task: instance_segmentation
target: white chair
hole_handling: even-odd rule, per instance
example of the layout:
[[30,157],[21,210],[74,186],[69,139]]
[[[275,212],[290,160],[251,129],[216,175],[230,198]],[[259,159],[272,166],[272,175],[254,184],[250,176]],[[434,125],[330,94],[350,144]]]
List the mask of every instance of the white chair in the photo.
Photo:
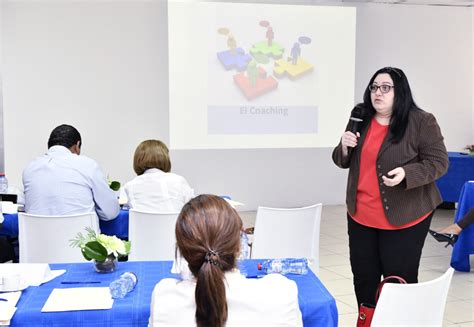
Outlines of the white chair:
[[453,268],[449,268],[442,276],[431,281],[414,284],[400,284],[388,283],[383,286],[374,314],[371,326],[375,327],[380,326],[390,327],[395,326],[442,326],[447,296],[454,270]]
[[129,240],[131,243],[131,252],[129,255],[129,261],[143,261],[166,260],[173,260],[175,256],[175,227],[177,218],[180,213],[160,213],[144,212],[130,209],[129,214]]
[[91,227],[94,231],[99,231],[98,217],[95,212],[83,214],[62,216],[48,216],[23,213],[18,213],[19,233],[19,257],[20,263],[63,263],[80,262],[85,261],[79,248],[70,247],[70,240],[76,237],[79,232],[85,234],[85,227]]
[[253,239],[251,257],[252,259],[273,258],[300,258],[305,257],[309,259],[313,270],[317,275],[319,272],[319,239],[322,204],[316,204],[311,206],[300,208],[278,208],[258,207]]

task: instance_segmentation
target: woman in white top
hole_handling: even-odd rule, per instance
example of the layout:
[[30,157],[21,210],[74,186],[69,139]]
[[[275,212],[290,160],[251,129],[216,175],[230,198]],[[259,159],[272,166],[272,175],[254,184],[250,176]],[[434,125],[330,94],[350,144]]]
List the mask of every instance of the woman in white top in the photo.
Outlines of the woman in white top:
[[127,183],[124,188],[128,199],[128,203],[129,207],[140,211],[155,212],[179,212],[184,204],[190,200],[194,195],[194,191],[183,177],[170,172],[171,166],[168,148],[164,143],[158,140],[147,140],[140,143],[135,151],[133,164],[137,177]]
[[189,280],[163,279],[155,287],[152,298],[150,326],[173,326],[177,325],[205,327],[242,326],[302,326],[302,319],[298,303],[298,293],[296,284],[282,275],[272,274],[260,279],[245,279],[236,268],[236,262],[240,249],[240,233],[242,229],[242,222],[236,211],[222,198],[212,195],[199,195],[184,206],[177,220],[176,227],[177,248],[187,262],[194,278]]

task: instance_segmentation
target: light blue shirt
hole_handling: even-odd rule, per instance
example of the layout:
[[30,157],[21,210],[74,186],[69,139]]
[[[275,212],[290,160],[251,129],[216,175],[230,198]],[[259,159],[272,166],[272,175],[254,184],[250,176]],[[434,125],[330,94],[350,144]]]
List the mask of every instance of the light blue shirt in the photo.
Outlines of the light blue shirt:
[[101,220],[110,220],[116,218],[120,210],[116,193],[110,189],[103,174],[98,166],[97,162],[85,156],[75,154],[63,146],[52,146],[47,153],[31,162],[23,172],[23,182],[25,197],[25,211],[31,214],[57,216],[79,214],[96,211]]

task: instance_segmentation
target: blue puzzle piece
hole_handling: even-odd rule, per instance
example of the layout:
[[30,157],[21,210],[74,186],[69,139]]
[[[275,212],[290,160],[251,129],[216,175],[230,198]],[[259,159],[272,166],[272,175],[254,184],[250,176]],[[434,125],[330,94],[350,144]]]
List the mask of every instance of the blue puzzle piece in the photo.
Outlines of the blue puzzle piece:
[[235,69],[239,71],[244,71],[247,67],[248,63],[252,60],[252,57],[248,54],[241,48],[236,48],[234,53],[231,52],[231,50],[222,51],[217,53],[217,57],[222,64],[226,70]]

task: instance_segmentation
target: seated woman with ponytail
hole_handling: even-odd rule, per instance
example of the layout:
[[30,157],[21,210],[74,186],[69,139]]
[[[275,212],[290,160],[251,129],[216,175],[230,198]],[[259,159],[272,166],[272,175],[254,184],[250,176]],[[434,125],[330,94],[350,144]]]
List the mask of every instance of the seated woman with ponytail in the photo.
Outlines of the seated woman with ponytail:
[[244,326],[302,326],[302,320],[298,302],[297,286],[294,282],[279,274],[271,274],[259,279],[247,279],[241,275],[236,266],[240,248],[240,233],[242,229],[242,222],[236,211],[222,198],[212,195],[201,195],[186,203],[177,220],[176,229],[177,248],[187,262],[194,278],[189,280],[163,279],[155,287],[152,298],[150,326],[182,325],[203,327]]

